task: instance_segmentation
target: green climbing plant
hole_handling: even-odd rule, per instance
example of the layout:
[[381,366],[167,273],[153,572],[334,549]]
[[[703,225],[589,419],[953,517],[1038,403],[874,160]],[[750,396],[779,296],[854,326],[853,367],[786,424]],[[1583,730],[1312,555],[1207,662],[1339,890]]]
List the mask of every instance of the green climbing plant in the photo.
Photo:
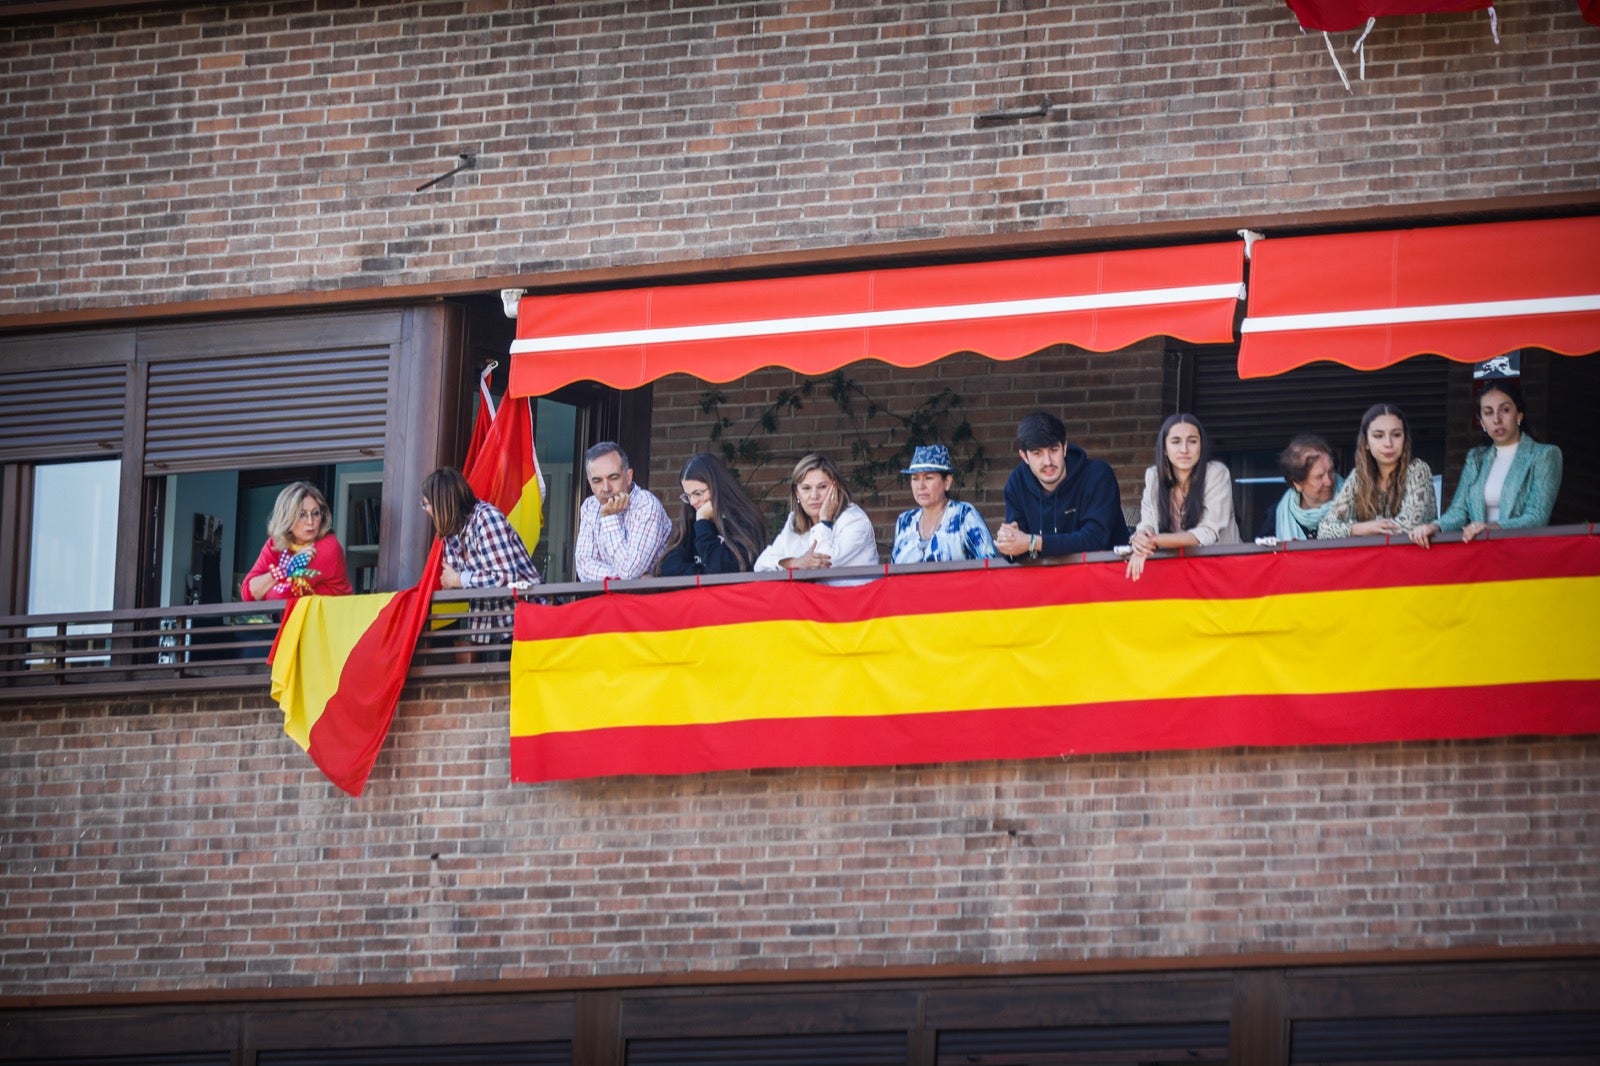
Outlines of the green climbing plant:
[[[781,391],[745,422],[736,423],[726,412],[727,395],[721,388],[708,388],[700,397],[699,408],[710,420],[708,435],[713,448],[758,501],[764,501],[784,479],[760,476],[776,457],[772,446],[785,418],[800,412],[811,402],[824,401],[845,418],[847,430],[837,445],[821,440],[814,447],[834,457],[853,493],[880,494],[888,477],[892,486],[917,446],[942,442],[949,448],[958,470],[956,485],[980,482],[988,470],[989,458],[965,416],[962,396],[948,386],[925,398],[909,410],[898,410],[870,394],[861,384],[840,370],[823,377],[806,379]],[[757,486],[763,480],[769,483],[758,492]]]

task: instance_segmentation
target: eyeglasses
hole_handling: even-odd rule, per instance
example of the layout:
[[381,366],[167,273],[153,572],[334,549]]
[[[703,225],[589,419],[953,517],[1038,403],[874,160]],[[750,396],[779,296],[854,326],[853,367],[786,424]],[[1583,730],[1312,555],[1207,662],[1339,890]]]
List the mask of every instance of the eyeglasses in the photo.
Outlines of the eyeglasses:
[[708,498],[710,494],[709,490],[700,490],[692,494],[688,493],[680,493],[680,500],[686,504],[694,504],[703,499]]
[[324,517],[325,512],[319,509],[308,511],[299,511],[298,516],[299,520],[304,521],[306,520],[319,521]]

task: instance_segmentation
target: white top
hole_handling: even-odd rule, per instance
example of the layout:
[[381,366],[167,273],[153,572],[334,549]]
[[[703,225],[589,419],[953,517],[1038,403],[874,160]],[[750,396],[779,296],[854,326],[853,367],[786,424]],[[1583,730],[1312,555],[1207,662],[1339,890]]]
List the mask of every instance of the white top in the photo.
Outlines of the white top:
[[1500,517],[1500,504],[1505,480],[1514,460],[1518,448],[1521,442],[1519,437],[1518,442],[1510,445],[1495,445],[1496,456],[1485,480],[1484,487],[1486,519],[1490,522],[1498,522]]
[[836,568],[877,564],[880,558],[870,519],[862,508],[852,503],[841,512],[831,528],[816,522],[804,535],[794,530],[794,512],[790,513],[782,530],[772,544],[763,551],[753,568],[756,572],[781,570],[780,560],[802,556],[814,543],[818,552],[831,556],[831,567]]
[[[1200,521],[1194,528],[1180,531],[1193,534],[1199,546],[1240,543],[1240,538],[1234,514],[1231,477],[1226,465],[1214,460],[1207,465],[1205,493]],[[1145,486],[1140,509],[1140,520],[1136,528],[1160,534],[1158,519],[1159,476],[1155,466],[1150,466],[1145,473]]]

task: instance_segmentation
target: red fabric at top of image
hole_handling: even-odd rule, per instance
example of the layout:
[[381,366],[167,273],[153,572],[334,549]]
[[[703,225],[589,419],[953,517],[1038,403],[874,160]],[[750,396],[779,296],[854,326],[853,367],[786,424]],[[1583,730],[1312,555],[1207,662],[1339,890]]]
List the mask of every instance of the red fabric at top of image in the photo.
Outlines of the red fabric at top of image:
[[1492,6],[1490,0],[1285,0],[1296,15],[1302,27],[1308,30],[1339,32],[1355,29],[1364,25],[1369,18],[1439,12],[1456,12],[1486,9]]

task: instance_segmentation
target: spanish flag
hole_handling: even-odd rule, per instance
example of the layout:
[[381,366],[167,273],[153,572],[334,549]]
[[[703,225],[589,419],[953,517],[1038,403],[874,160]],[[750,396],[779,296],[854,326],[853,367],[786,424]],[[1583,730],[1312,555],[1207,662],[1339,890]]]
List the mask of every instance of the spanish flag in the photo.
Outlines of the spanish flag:
[[652,596],[610,595],[561,606],[518,603],[511,673],[511,767],[516,781],[792,766],[838,766],[1061,757],[1084,753],[1249,746],[1322,745],[1532,734],[1600,733],[1600,537],[1565,536],[1414,546],[1330,548],[1151,560],[1140,583],[1126,582],[1121,564],[1093,564],[897,574],[849,589],[781,581],[711,586]]
[[517,531],[530,553],[536,548],[540,536],[542,502],[545,486],[535,451],[529,399],[508,399],[500,405],[481,447],[462,472],[475,494],[504,513],[513,529]]
[[476,410],[462,469],[469,469],[475,463],[488,436],[496,413],[496,406],[489,388],[489,379],[499,363],[490,359],[480,374],[480,400]]
[[433,589],[438,587],[443,544],[436,540],[417,586],[396,592],[351,596],[303,596],[288,607],[270,654],[272,696],[285,712],[285,732],[302,747],[333,783],[352,796],[360,796],[391,724],[421,628],[428,617]]

